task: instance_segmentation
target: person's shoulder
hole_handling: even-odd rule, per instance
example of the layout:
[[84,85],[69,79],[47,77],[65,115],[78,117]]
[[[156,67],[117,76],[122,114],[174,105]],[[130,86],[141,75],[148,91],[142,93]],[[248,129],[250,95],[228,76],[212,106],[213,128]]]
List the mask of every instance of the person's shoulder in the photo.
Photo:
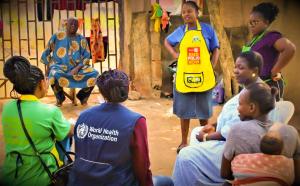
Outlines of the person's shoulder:
[[271,126],[270,130],[274,131],[278,131],[283,134],[288,135],[290,136],[294,134],[294,135],[298,135],[298,133],[297,129],[293,126],[286,124],[279,123],[275,123]]
[[254,121],[252,120],[249,120],[245,121],[240,121],[236,123],[236,124],[232,126],[231,131],[240,132],[245,131],[249,131],[250,129],[251,128],[252,128]]
[[10,100],[8,102],[4,103],[3,108],[3,110],[8,110],[12,108],[12,107],[16,107],[16,100],[14,99]]
[[283,37],[282,33],[281,33],[277,31],[274,30],[267,32],[266,37],[269,38],[274,39],[278,39]]
[[230,133],[237,133],[235,132],[243,130],[244,126],[243,128],[244,123],[242,121],[240,122],[236,122],[236,124],[232,125],[231,130],[230,128]]
[[97,105],[93,106],[84,110],[83,109],[80,113],[80,115],[88,115],[97,113],[100,108],[100,105]]
[[272,31],[267,32],[267,35],[277,35],[282,36],[282,33],[278,31],[274,30],[270,30]]
[[36,104],[36,108],[43,109],[43,111],[48,113],[55,112],[61,112],[60,108],[55,105],[51,104],[44,103],[40,101],[37,101]]
[[203,30],[212,31],[213,31],[213,27],[209,24],[208,23],[200,22],[201,27]]
[[125,110],[126,110],[127,113],[128,111],[128,115],[130,112],[131,115],[139,117],[145,117],[143,116],[139,113],[123,105],[120,106]]
[[176,32],[185,32],[185,26],[187,26],[183,24],[179,26],[173,31]]

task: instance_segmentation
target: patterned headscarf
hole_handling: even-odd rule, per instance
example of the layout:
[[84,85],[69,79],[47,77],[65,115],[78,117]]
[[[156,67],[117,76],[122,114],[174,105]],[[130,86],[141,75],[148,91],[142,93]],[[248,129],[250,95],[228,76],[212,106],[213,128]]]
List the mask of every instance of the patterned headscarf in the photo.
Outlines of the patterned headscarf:
[[97,86],[103,90],[106,89],[110,89],[116,86],[124,87],[129,86],[129,80],[127,74],[122,71],[120,71],[116,69],[112,70],[109,70],[102,73],[97,79]]

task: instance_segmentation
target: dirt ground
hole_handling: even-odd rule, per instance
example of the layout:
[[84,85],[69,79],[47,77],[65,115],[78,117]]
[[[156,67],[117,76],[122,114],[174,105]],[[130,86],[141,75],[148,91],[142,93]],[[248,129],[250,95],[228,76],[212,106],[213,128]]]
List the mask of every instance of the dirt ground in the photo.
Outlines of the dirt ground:
[[[172,114],[172,99],[143,99],[136,101],[126,101],[124,104],[133,110],[140,113],[146,117],[148,126],[148,137],[150,156],[152,174],[156,175],[171,175],[172,173],[173,166],[176,156],[176,149],[180,142],[180,129],[179,120],[176,116]],[[62,105],[62,110],[66,118],[77,118],[80,112],[88,107],[98,104],[101,98],[98,94],[93,94],[89,100],[89,104],[87,107],[77,106],[73,106],[69,100],[65,101],[63,107]],[[3,163],[4,159],[4,145],[3,138],[2,125],[0,125],[0,168]],[[43,102],[51,104],[55,104],[55,97],[47,97],[42,99]],[[214,115],[211,119],[212,122],[216,120],[216,116],[219,112],[220,108],[219,106],[214,108]],[[190,125],[190,129],[194,128],[194,127],[199,125],[198,120],[192,120]],[[1,114],[3,105],[7,100],[0,100],[0,110]]]

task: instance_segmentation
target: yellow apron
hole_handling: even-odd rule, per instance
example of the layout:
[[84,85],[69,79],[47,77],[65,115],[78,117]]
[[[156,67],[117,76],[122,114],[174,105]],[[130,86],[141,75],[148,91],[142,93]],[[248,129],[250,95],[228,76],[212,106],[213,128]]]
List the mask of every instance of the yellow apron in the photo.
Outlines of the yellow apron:
[[207,47],[203,36],[201,31],[201,27],[198,21],[197,23],[197,30],[188,30],[188,26],[186,26],[184,35],[182,40],[181,40],[179,48],[180,52],[178,60],[176,76],[176,87],[177,91],[182,93],[197,92],[204,92],[213,88],[216,84],[216,80],[212,65],[210,59],[210,54]]

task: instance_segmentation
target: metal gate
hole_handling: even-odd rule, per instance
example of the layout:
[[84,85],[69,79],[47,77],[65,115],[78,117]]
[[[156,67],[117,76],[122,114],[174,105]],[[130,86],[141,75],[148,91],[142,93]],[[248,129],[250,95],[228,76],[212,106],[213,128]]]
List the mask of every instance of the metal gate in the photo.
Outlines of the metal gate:
[[2,0],[0,3],[0,98],[8,98],[12,86],[3,75],[3,65],[8,58],[14,55],[21,55],[30,59],[31,64],[36,65],[45,71],[45,66],[39,62],[42,53],[50,37],[62,27],[65,20],[70,17],[77,17],[79,20],[79,28],[78,32],[85,36],[89,40],[91,25],[93,19],[99,19],[103,37],[105,52],[105,60],[94,64],[94,68],[101,72],[109,68],[117,68],[118,64],[117,65],[119,54],[119,34],[117,34],[119,28],[118,3],[114,0]]

